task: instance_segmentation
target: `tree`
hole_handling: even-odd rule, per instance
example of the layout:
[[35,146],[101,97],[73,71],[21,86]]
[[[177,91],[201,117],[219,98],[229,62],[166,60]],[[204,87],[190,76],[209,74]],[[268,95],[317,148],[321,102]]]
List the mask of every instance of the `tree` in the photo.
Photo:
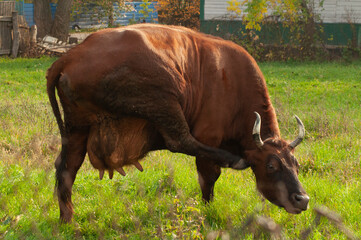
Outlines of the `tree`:
[[300,58],[307,58],[315,55],[315,48],[323,45],[321,36],[323,29],[318,23],[320,20],[320,15],[314,10],[314,6],[319,5],[321,8],[323,4],[323,0],[318,1],[314,0],[232,0],[227,1],[228,5],[227,10],[230,15],[231,19],[241,18],[245,26],[246,32],[244,35],[248,42],[250,42],[250,51],[259,45],[259,35],[261,30],[261,26],[269,26],[272,24],[280,31],[280,25],[289,32],[289,36],[285,40],[282,36],[277,43],[282,43],[287,42],[287,45],[298,52]]
[[125,5],[124,0],[75,0],[73,6],[73,15],[74,15],[86,12],[89,13],[91,12],[92,14],[91,18],[97,18],[99,22],[102,22],[104,17],[108,18],[107,19],[107,23],[108,27],[113,27],[114,25],[114,19],[119,16],[121,15],[121,13],[128,10]]
[[74,0],[59,0],[54,19],[52,21],[50,5],[50,0],[34,0],[34,20],[37,26],[38,33],[37,37],[41,38],[48,34],[52,35],[52,36],[57,38],[62,41],[66,41],[68,36],[69,31],[69,27],[71,7]]
[[151,3],[149,0],[144,0],[141,2],[143,3],[139,5],[143,8],[139,11],[139,13],[143,14],[144,18],[144,22],[146,18],[149,17],[149,13],[153,12],[153,9],[150,9],[149,6]]
[[57,6],[55,15],[51,30],[51,35],[55,37],[56,37],[62,41],[66,41],[69,33],[70,16],[72,4],[73,0],[59,0]]
[[159,21],[162,23],[174,25],[180,25],[188,27],[195,29],[199,29],[200,25],[199,17],[200,15],[200,0],[159,0],[157,8],[158,10]]
[[51,18],[52,19],[51,15],[50,2],[49,0],[34,0],[34,20],[37,26],[37,37],[41,38],[50,33],[52,24]]

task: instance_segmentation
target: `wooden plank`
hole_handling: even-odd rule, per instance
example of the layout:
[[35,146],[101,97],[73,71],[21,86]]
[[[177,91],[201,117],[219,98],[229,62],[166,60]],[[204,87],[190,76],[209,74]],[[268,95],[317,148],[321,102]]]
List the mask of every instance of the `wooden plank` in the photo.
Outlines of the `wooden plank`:
[[18,23],[18,14],[15,10],[15,12],[12,12],[12,19],[13,25],[12,23],[13,29],[13,37],[12,48],[11,57],[16,58],[18,53],[19,47],[20,37]]
[[0,22],[11,22],[11,17],[4,16],[0,16]]
[[11,49],[12,36],[11,35],[11,28],[9,25],[11,24],[8,22],[0,22],[0,50],[7,50]]
[[0,14],[1,18],[0,25],[0,53],[1,55],[5,54],[9,55],[11,52],[12,35],[11,34],[11,24],[8,22],[11,22],[11,14],[15,9],[15,1],[0,1]]
[[0,50],[0,55],[8,55],[12,52],[11,51],[10,49],[6,49],[4,50]]
[[11,18],[11,14],[14,10],[15,12],[15,1],[0,1],[0,16],[10,16]]

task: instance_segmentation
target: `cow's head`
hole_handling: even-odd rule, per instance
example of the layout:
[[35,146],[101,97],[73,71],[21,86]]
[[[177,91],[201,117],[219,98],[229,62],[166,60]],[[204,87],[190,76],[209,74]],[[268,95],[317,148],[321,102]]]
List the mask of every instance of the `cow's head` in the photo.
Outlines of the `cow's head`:
[[299,135],[293,142],[289,143],[281,139],[270,138],[262,141],[260,134],[261,119],[258,113],[256,113],[257,117],[253,130],[253,138],[257,146],[257,150],[246,151],[246,157],[255,175],[258,189],[262,194],[266,198],[271,202],[283,208],[290,213],[297,214],[307,209],[308,207],[309,198],[298,179],[298,174],[299,164],[293,154],[295,147],[301,142],[304,137],[305,133],[304,127],[301,120],[296,116],[299,128]]

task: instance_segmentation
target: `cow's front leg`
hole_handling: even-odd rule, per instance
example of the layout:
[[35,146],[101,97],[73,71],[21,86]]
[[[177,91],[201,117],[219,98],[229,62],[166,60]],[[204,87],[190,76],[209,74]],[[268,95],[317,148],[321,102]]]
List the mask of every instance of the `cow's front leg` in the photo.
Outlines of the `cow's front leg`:
[[196,159],[196,163],[198,175],[198,178],[202,193],[202,199],[206,202],[212,201],[213,200],[214,192],[214,186],[221,173],[221,168],[212,161],[205,159],[197,157]]
[[[224,150],[217,148],[208,146],[198,141],[192,136],[182,108],[179,101],[182,97],[178,96],[172,89],[173,85],[168,83],[164,86],[156,85],[152,79],[144,80],[144,76],[137,76],[138,73],[134,73],[129,81],[120,81],[121,76],[117,76],[116,78],[112,75],[104,79],[102,84],[104,87],[96,98],[99,104],[112,114],[116,116],[130,116],[142,118],[147,120],[154,125],[163,138],[166,148],[173,152],[178,152],[193,156],[199,157],[213,161],[221,167],[227,167],[237,169],[243,169],[248,167],[245,160]],[[184,81],[180,80],[170,79],[169,82],[178,81]],[[125,80],[128,76],[123,76]]]
[[73,130],[68,133],[66,138],[62,138],[62,151],[55,164],[56,166],[56,186],[59,205],[60,211],[60,220],[63,222],[71,222],[73,215],[73,210],[71,198],[72,190],[72,186],[75,180],[76,174],[83,162],[86,152],[86,146],[88,134],[88,130]]
[[167,149],[173,152],[178,152],[204,159],[211,161],[221,167],[224,167],[238,169],[243,169],[248,167],[248,165],[244,159],[229,152],[222,149],[206,145],[200,142],[191,135],[189,127],[180,105],[176,101],[172,101],[171,97],[166,106],[160,107],[162,102],[158,104],[155,100],[151,109],[147,111],[148,115],[146,118],[150,120],[155,125],[162,136],[165,142]]

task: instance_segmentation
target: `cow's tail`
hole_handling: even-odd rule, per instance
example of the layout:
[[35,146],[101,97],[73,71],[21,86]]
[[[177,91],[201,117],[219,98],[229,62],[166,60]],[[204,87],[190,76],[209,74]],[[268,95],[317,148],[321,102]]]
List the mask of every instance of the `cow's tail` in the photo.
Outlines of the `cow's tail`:
[[62,67],[62,63],[58,61],[51,66],[51,67],[48,71],[46,76],[47,80],[47,92],[51,106],[57,122],[60,132],[62,139],[65,138],[65,127],[64,122],[62,118],[58,102],[56,96],[56,91],[59,80],[61,75]]
[[[61,76],[63,68],[63,63],[58,60],[50,68],[47,73],[47,92],[51,106],[57,122],[61,136],[62,143],[62,147],[60,155],[60,159],[57,159],[55,164],[56,168],[56,186],[59,188],[63,188],[64,184],[64,180],[62,174],[66,167],[67,137],[65,124],[62,118],[62,116],[57,99],[56,95],[56,91],[58,91],[58,86],[59,80]],[[67,202],[68,198],[68,193],[60,193],[61,201]]]

